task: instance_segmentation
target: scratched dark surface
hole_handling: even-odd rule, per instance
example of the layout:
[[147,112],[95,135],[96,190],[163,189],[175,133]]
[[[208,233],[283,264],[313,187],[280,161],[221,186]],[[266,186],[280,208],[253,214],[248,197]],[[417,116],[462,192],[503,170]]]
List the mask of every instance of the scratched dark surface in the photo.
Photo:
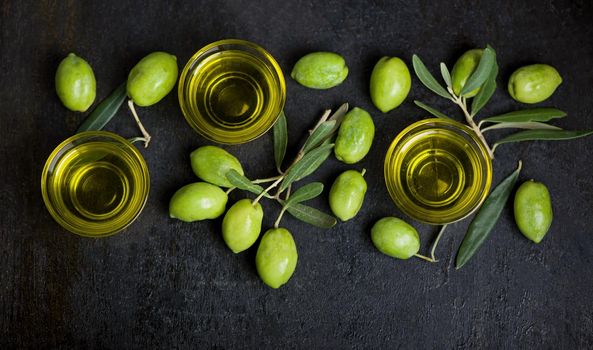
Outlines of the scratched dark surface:
[[[523,159],[522,181],[533,178],[548,185],[553,198],[555,218],[548,236],[537,246],[518,233],[509,205],[480,253],[458,272],[454,267],[455,254],[469,221],[452,224],[436,252],[441,261],[433,265],[416,259],[401,262],[380,254],[372,245],[368,230],[380,216],[403,216],[390,201],[382,180],[383,160],[389,142],[402,128],[426,115],[412,104],[417,98],[452,113],[456,110],[421,86],[416,77],[406,103],[386,115],[373,108],[368,93],[368,81],[373,64],[383,55],[401,56],[411,66],[411,55],[417,52],[434,72],[442,59],[451,66],[464,50],[489,43],[497,50],[500,67],[499,87],[483,116],[525,107],[511,100],[504,88],[511,72],[521,65],[543,61],[557,67],[565,81],[551,99],[539,105],[561,107],[570,115],[556,124],[569,129],[593,129],[593,4],[588,1],[511,1],[495,4],[489,1],[387,1],[305,1],[216,1],[207,2],[45,1],[2,1],[0,11],[0,130],[0,349],[13,348],[430,348],[502,348],[593,349],[593,138],[564,142],[535,142],[501,146],[494,163],[497,183]],[[187,161],[190,150],[207,143],[192,131],[181,115],[175,90],[159,104],[139,111],[155,139],[143,153],[151,169],[151,191],[145,211],[128,230],[106,239],[82,239],[58,227],[44,207],[39,188],[41,170],[48,155],[59,142],[72,134],[86,115],[67,111],[60,103],[53,89],[54,72],[61,58],[71,51],[89,60],[97,77],[97,102],[124,80],[128,71],[143,55],[158,49],[176,54],[181,67],[196,50],[214,40],[232,37],[251,40],[264,46],[277,58],[287,77],[290,151],[295,152],[300,138],[327,107],[336,107],[345,100],[372,113],[378,130],[370,155],[355,167],[368,169],[369,189],[364,207],[357,218],[328,230],[316,229],[288,217],[282,222],[294,235],[299,254],[298,267],[288,284],[274,291],[259,281],[254,264],[255,248],[236,256],[227,249],[220,235],[220,220],[188,224],[168,219],[167,207],[170,196],[181,186],[196,180]],[[303,53],[325,49],[342,53],[351,70],[343,85],[326,91],[307,90],[288,78],[291,67]],[[248,144],[226,148],[238,156],[250,178],[274,175],[270,134]],[[130,113],[123,108],[107,129],[128,137],[138,135]],[[329,184],[346,166],[331,158],[314,177]],[[412,222],[420,231],[425,254],[438,229]],[[271,227],[279,208],[272,203],[266,203],[265,227]],[[328,211],[326,195],[312,203]]]

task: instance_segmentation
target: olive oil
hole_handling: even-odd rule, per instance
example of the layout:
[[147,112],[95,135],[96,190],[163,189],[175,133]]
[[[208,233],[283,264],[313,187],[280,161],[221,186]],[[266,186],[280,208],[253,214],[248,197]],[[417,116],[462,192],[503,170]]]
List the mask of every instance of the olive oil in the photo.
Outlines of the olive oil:
[[428,119],[416,123],[404,130],[393,142],[388,152],[385,162],[385,177],[389,192],[395,202],[402,211],[417,220],[433,224],[443,224],[459,220],[468,215],[486,198],[491,182],[491,163],[486,151],[471,129],[459,123],[437,119]]
[[146,202],[148,191],[148,174],[146,165],[136,149],[125,140],[116,135],[105,132],[91,132],[76,135],[77,139],[63,144],[56,149],[48,161],[42,180],[42,190],[48,210],[61,225],[75,233],[91,236],[101,236],[114,233],[124,228],[136,218]]
[[224,40],[209,45],[196,53],[185,67],[180,80],[179,91],[180,106],[189,124],[197,131],[205,137],[220,143],[241,143],[249,141],[266,132],[275,122],[284,105],[285,97],[285,87],[283,75],[277,63],[266,51],[254,44],[239,40]]

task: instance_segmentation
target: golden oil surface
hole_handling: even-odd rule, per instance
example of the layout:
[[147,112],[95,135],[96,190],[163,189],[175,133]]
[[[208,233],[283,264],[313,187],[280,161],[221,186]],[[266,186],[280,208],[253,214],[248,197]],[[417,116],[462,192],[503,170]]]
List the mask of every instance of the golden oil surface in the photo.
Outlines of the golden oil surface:
[[273,76],[262,67],[253,56],[236,50],[231,50],[209,57],[203,62],[200,71],[192,77],[189,84],[190,94],[197,97],[190,102],[191,108],[195,108],[198,112],[206,117],[210,123],[227,127],[241,127],[249,124],[255,116],[259,115],[266,106],[264,101],[272,97],[269,87]]
[[136,218],[145,204],[148,192],[148,174],[144,163],[139,161],[133,154],[124,150],[120,144],[106,141],[94,141],[77,145],[67,150],[56,160],[55,164],[45,179],[46,183],[41,185],[46,189],[48,208],[56,220],[66,228],[75,233],[92,236],[99,236],[114,233],[124,228]]
[[[232,44],[215,46],[201,55],[200,52],[188,62],[180,80],[179,95],[180,105],[189,124],[203,136],[219,143],[241,143],[249,141],[263,134],[273,125],[284,105],[285,95],[284,79],[280,68],[270,55],[254,44],[248,43],[244,46],[238,46],[244,41],[230,40]],[[208,52],[222,47],[217,52]]]
[[436,224],[442,224],[458,220],[470,214],[484,199],[490,186],[491,176],[490,160],[479,147],[475,147],[465,129],[458,130],[451,128],[434,127],[418,130],[399,142],[394,141],[388,153],[385,165],[386,181],[390,194],[400,209],[410,216],[420,221]]

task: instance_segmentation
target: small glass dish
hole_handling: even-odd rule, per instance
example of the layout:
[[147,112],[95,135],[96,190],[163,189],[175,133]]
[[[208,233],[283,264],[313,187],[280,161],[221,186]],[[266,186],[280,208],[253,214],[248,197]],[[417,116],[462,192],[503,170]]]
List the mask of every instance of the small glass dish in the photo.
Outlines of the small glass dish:
[[140,152],[127,140],[115,134],[104,131],[88,131],[74,135],[58,145],[48,158],[41,177],[41,189],[44,202],[52,217],[64,228],[78,235],[89,237],[101,237],[115,234],[130,225],[139,215],[147,201],[150,184],[148,168]]
[[405,128],[394,140],[388,149],[384,164],[384,174],[386,185],[390,195],[397,206],[402,212],[416,220],[430,224],[440,225],[457,221],[469,215],[480,206],[485,199],[490,189],[492,177],[492,164],[487,150],[472,129],[452,120],[434,118],[421,120]]
[[224,144],[239,144],[253,140],[264,134],[273,126],[283,109],[286,97],[286,90],[284,77],[280,67],[273,57],[261,47],[248,41],[233,39],[226,39],[209,44],[194,54],[184,67],[179,81],[178,92],[179,104],[187,122],[194,130],[207,139]]

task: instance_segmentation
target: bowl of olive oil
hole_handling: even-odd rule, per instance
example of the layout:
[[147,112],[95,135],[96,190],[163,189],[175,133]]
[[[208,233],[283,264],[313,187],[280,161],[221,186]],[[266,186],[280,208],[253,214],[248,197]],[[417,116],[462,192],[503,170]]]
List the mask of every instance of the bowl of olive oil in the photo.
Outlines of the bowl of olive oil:
[[485,200],[491,185],[492,175],[492,165],[486,148],[470,128],[460,123],[445,119],[435,118],[418,121],[407,127],[394,139],[387,152],[384,165],[384,174],[387,188],[391,197],[401,211],[416,220],[435,225],[449,223],[460,220],[469,215]]
[[66,229],[81,236],[94,237],[106,236],[119,232],[128,226],[138,217],[146,202],[149,191],[149,177],[148,168],[140,152],[127,140],[115,134],[104,131],[87,131],[75,135],[62,142],[50,155],[43,170],[41,182],[42,195],[47,209],[55,220]]
[[180,77],[178,89],[179,104],[186,120],[193,129],[207,139],[224,144],[239,144],[253,140],[262,135],[272,127],[283,109],[286,97],[286,90],[284,77],[280,67],[273,57],[259,45],[244,40],[228,39],[209,44],[194,54],[187,63]]

